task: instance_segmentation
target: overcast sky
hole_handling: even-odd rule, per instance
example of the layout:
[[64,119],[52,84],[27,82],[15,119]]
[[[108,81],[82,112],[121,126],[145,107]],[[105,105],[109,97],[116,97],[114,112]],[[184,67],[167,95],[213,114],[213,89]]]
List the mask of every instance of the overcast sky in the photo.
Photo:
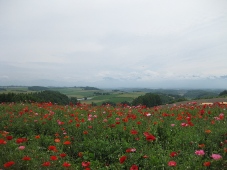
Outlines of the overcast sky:
[[55,86],[84,86],[107,87],[136,87],[159,88],[227,88],[227,0],[221,0],[19,0],[0,0],[0,85],[32,85]]

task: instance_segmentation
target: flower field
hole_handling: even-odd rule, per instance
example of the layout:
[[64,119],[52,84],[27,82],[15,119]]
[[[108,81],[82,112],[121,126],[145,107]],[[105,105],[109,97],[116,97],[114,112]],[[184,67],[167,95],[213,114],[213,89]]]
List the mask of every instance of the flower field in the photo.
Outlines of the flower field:
[[198,105],[194,102],[187,105],[182,105],[170,107],[162,107],[147,108],[143,106],[129,107],[131,106],[93,106],[85,104],[62,106],[49,103],[15,104],[17,103],[4,104],[0,104],[0,169],[9,169],[22,170],[41,169],[62,170],[66,169],[73,170],[103,170],[146,170],[155,169],[159,170],[170,169],[186,169],[193,170],[208,169],[221,170],[227,169],[227,105],[218,103],[211,105]]

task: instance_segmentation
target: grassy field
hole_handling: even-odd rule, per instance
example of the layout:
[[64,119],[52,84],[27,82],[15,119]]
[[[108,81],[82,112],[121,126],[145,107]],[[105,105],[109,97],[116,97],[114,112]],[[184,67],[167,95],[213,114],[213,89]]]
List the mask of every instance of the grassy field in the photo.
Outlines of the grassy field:
[[29,90],[28,91],[28,87],[9,87],[7,88],[3,88],[6,90],[0,90],[0,94],[5,93],[29,93],[34,92]]
[[[126,101],[130,102],[137,97],[146,93],[144,92],[128,92],[107,90],[84,90],[83,88],[67,87],[58,87],[60,88],[53,87],[49,87],[49,90],[58,91],[63,94],[67,95],[69,97],[76,97],[77,99],[81,99],[85,97],[87,98],[91,98],[92,99],[84,100],[80,100],[81,103],[84,103],[89,104],[94,103],[98,105],[100,105],[104,102],[111,102],[118,103]],[[28,87],[9,87],[4,91],[0,91],[0,95],[2,93],[11,93],[9,92],[18,93],[31,93],[36,92],[38,91],[34,91],[28,90]],[[108,93],[108,95],[95,95],[95,93]]]
[[[58,91],[63,94],[67,95],[69,97],[76,97],[82,103],[91,104],[93,103],[97,105],[101,105],[102,103],[107,102],[119,103],[127,101],[127,102],[131,102],[136,98],[145,94],[149,92],[154,92],[152,93],[159,92],[165,94],[174,94],[176,95],[180,93],[184,93],[188,96],[192,96],[196,97],[203,95],[203,96],[207,96],[212,93],[212,95],[216,93],[216,97],[218,97],[218,92],[222,91],[220,90],[206,90],[208,91],[202,90],[171,90],[156,89],[158,90],[150,89],[134,89],[117,90],[106,89],[94,90],[85,90],[84,88],[76,87],[48,87],[49,90]],[[0,94],[3,93],[7,93],[11,92],[16,93],[31,93],[36,92],[38,91],[34,91],[28,90],[28,87],[1,87],[0,90]],[[84,98],[88,98],[85,101]],[[101,95],[104,93],[106,95]]]

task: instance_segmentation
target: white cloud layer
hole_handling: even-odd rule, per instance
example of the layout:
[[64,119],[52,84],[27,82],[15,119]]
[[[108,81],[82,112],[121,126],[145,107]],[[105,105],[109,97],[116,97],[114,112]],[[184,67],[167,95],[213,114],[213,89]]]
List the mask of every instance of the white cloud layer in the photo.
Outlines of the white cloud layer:
[[132,0],[121,1],[117,0],[86,0],[82,1],[76,0],[25,0],[21,1],[13,0],[0,0],[0,85],[38,85],[73,86],[88,85],[102,87],[121,87],[182,88],[186,87],[199,88],[226,88],[227,80],[227,9],[227,0],[193,0],[189,1],[183,0],[144,0],[140,1]]

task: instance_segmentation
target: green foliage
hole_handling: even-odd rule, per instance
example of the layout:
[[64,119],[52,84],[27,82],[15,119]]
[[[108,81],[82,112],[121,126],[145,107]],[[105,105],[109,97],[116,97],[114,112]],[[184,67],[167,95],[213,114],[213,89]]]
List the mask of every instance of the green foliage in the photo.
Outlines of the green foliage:
[[144,96],[140,96],[137,98],[133,100],[132,105],[136,106],[137,105],[146,105],[147,107],[151,107],[159,105],[163,104],[162,103],[160,96],[156,94],[150,93],[145,94]]
[[227,90],[222,91],[219,95],[219,96],[223,96],[227,95]]
[[104,93],[98,92],[94,92],[94,95],[110,95],[110,93],[106,93],[108,92]]
[[165,94],[159,93],[158,94],[160,97],[163,105],[164,104],[169,104],[182,101],[186,101],[187,100],[183,97],[178,95],[169,94]]
[[95,87],[91,87],[87,86],[85,87],[79,87],[82,88],[84,90],[101,90]]
[[45,90],[47,91],[43,91],[34,93],[17,93],[19,94],[12,93],[4,94],[0,94],[0,102],[49,102],[56,103],[61,105],[65,105],[70,103],[76,104],[77,102],[77,98],[75,97],[67,98],[69,97],[57,91],[51,91]]
[[78,102],[76,97],[70,97],[70,101],[71,103],[76,104]]
[[187,91],[184,95],[185,98],[191,99],[195,99],[210,98],[217,97],[218,95],[219,94],[210,91],[198,90],[191,90]]
[[66,105],[64,104],[69,104],[70,100],[69,99],[66,95],[59,93],[61,92],[55,91],[50,91],[46,90],[46,91],[39,92],[37,93],[33,93],[32,96],[37,100],[35,101],[42,102],[46,102],[48,101],[54,103],[61,104]]

